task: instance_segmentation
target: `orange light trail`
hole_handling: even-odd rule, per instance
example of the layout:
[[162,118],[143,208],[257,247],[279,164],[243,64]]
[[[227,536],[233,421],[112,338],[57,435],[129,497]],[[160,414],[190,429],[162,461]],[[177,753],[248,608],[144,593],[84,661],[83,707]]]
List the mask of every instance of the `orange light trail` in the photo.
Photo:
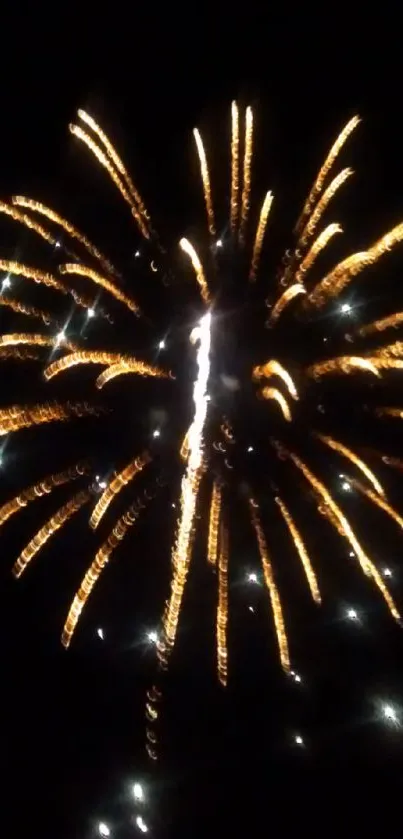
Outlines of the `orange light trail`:
[[262,563],[265,581],[270,597],[278,644],[281,664],[285,671],[289,673],[290,667],[290,661],[287,636],[280,597],[276,583],[268,550],[265,537],[260,522],[258,514],[258,506],[254,500],[250,498],[249,503],[252,524],[254,529],[258,544],[260,556]]
[[98,273],[89,267],[78,263],[67,263],[59,267],[60,272],[63,274],[83,276],[91,280],[97,285],[101,287],[107,291],[136,315],[140,315],[140,310],[137,303],[109,280]]
[[220,551],[218,567],[218,596],[216,625],[217,647],[217,669],[219,682],[225,687],[227,685],[228,665],[227,631],[228,617],[228,530],[222,520],[220,531]]
[[266,195],[262,205],[254,243],[250,270],[249,275],[249,281],[255,281],[259,266],[261,253],[268,219],[273,200],[273,194],[269,191]]
[[196,275],[196,278],[200,288],[202,299],[208,305],[210,301],[209,289],[201,261],[195,249],[188,239],[182,238],[179,243],[182,251],[188,255],[191,261],[192,266]]
[[200,133],[196,127],[193,131],[197,149],[200,165],[203,188],[207,215],[209,232],[212,237],[216,234],[216,230],[212,200],[210,179],[206,155],[202,139]]
[[373,472],[361,458],[350,449],[338,441],[327,435],[319,433],[315,433],[315,436],[319,439],[326,445],[346,458],[356,466],[365,476],[372,485],[378,494],[384,496],[385,494],[383,487]]
[[231,189],[230,212],[230,224],[232,233],[235,234],[237,228],[239,216],[239,111],[237,103],[233,101],[231,107],[231,121],[232,125],[231,148]]
[[208,561],[211,565],[215,565],[217,560],[219,527],[220,523],[221,497],[222,490],[220,484],[214,480],[211,499],[209,522],[208,541],[207,555]]
[[253,148],[253,113],[251,107],[247,106],[246,112],[245,137],[243,172],[243,184],[241,202],[241,217],[239,231],[239,240],[242,245],[245,240],[246,223],[247,223],[250,207],[251,175],[251,168]]
[[72,403],[68,402],[64,404],[55,402],[49,403],[38,404],[31,406],[14,405],[6,408],[0,409],[0,436],[16,431],[33,426],[54,421],[65,421],[69,420],[73,417],[81,417],[87,415],[91,415],[98,416],[100,412],[98,408],[91,406],[87,403]]
[[0,526],[2,526],[9,518],[31,502],[44,495],[50,494],[55,488],[69,482],[77,479],[88,473],[88,464],[85,462],[79,462],[73,467],[61,472],[53,474],[47,476],[39,482],[25,489],[12,499],[7,502],[0,507]]
[[314,570],[308,553],[302,538],[288,509],[278,495],[275,500],[281,511],[284,521],[285,521],[300,559],[308,582],[312,597],[317,604],[321,604],[321,597],[316,575]]
[[281,295],[276,302],[268,318],[267,326],[272,326],[279,318],[283,311],[293,299],[299,295],[306,295],[306,288],[300,283],[295,283],[288,287]]
[[54,533],[58,530],[85,504],[90,500],[92,494],[90,490],[82,490],[75,495],[55,513],[37,533],[22,552],[13,567],[13,573],[18,579],[34,557]]
[[259,395],[266,400],[275,400],[281,409],[283,416],[289,423],[292,419],[291,411],[287,402],[284,396],[277,388],[271,387],[264,387],[259,391]]
[[94,508],[90,518],[90,526],[94,529],[98,526],[105,513],[117,494],[142,471],[145,466],[149,463],[151,459],[149,454],[146,452],[134,459],[119,473],[112,478],[103,492]]

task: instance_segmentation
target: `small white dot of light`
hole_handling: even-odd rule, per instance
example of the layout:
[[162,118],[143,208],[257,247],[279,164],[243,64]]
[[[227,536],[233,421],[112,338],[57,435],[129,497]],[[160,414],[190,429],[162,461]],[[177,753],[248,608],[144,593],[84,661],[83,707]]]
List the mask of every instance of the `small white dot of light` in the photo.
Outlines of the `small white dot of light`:
[[358,619],[358,615],[357,611],[353,608],[349,608],[347,611],[347,616],[349,619],[354,621]]
[[97,482],[98,481],[99,483],[100,478],[100,477],[101,476],[97,475],[95,477]]
[[64,340],[65,338],[65,333],[62,329],[56,336],[56,343],[58,344]]
[[161,340],[159,343],[159,349],[165,349],[166,343],[165,345],[165,340]]
[[101,489],[105,489],[107,486],[107,482],[105,480],[101,480],[100,482],[99,480],[99,486]]
[[2,282],[2,289],[5,289],[10,288],[11,285],[11,281],[9,276],[7,276]]
[[383,574],[385,577],[389,577],[389,578],[393,576],[391,569],[387,567],[386,566],[383,570]]
[[253,583],[257,583],[258,582],[258,578],[256,573],[254,572],[250,572],[248,575],[248,581]]
[[140,783],[136,782],[133,786],[133,794],[136,801],[144,801],[144,791],[142,786]]
[[342,479],[344,478],[344,474],[343,473],[339,473],[339,478]]
[[160,431],[159,429],[155,429],[153,432],[153,436],[154,438],[158,438],[160,435]]
[[58,241],[56,241],[55,244],[55,248],[59,248],[61,247],[61,243]]
[[221,248],[223,245],[223,243],[221,239],[218,239],[216,242],[216,246],[217,248]]
[[253,606],[249,606],[248,608],[250,612],[254,613],[254,611],[255,611]]
[[355,557],[355,554],[353,550],[352,549],[349,553],[350,558],[351,557]]
[[103,640],[104,640],[104,632],[102,628],[98,628],[97,630],[97,634],[100,639]]
[[150,642],[156,644],[158,641],[158,635],[156,631],[152,630],[147,633],[147,637]]
[[211,401],[211,397],[208,393],[205,398],[207,402]]
[[346,303],[343,303],[340,308],[340,310],[343,314],[347,314],[351,312],[352,308],[350,304]]
[[302,746],[304,743],[303,739],[301,735],[295,735],[294,738],[294,742],[298,745]]
[[98,825],[98,830],[99,834],[103,837],[109,837],[111,832],[109,827],[104,822],[100,822]]
[[343,481],[342,486],[343,491],[347,491],[346,492],[351,490],[351,486],[349,482],[347,481]]
[[388,704],[384,704],[382,708],[382,712],[385,719],[391,722],[397,723],[398,722],[398,718],[397,714],[395,710],[392,706]]
[[95,316],[95,312],[94,308],[91,307],[87,309],[87,316],[88,318],[92,318]]
[[135,257],[138,258],[140,257],[140,252],[138,249],[135,253]]
[[136,824],[140,831],[144,833],[148,832],[148,828],[142,817],[143,816],[137,816],[136,819]]
[[249,446],[247,449],[247,451],[248,453],[253,452],[254,448],[253,450],[253,446]]
[[302,679],[302,677],[297,673],[293,673],[293,677],[295,682],[300,683],[301,683]]

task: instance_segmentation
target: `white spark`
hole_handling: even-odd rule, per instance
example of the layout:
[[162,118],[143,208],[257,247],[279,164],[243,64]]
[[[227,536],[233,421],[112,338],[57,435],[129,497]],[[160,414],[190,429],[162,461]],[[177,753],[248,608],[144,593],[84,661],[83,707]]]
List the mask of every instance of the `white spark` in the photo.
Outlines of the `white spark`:
[[91,307],[90,306],[87,310],[87,316],[88,318],[92,318],[94,317],[96,313],[95,314],[95,309]]
[[255,572],[251,572],[248,574],[248,578],[247,578],[249,582],[256,583],[258,582],[258,577],[256,573]]
[[110,829],[107,824],[103,823],[105,822],[100,822],[98,825],[98,831],[101,837],[109,837],[111,833]]
[[355,552],[352,550],[350,550],[349,555],[351,557],[355,557]]
[[347,611],[347,616],[350,620],[354,621],[358,620],[358,615],[357,611],[353,608],[349,608]]
[[102,628],[98,628],[97,630],[97,634],[100,639],[103,640],[104,640],[104,632]]
[[249,446],[247,449],[247,451],[248,453],[253,452],[254,448],[253,450],[253,446]]
[[393,576],[392,571],[390,568],[386,567],[383,570],[383,575],[390,578]]
[[55,342],[57,346],[58,345],[65,340],[66,335],[64,330],[61,330],[56,336]]
[[340,308],[340,311],[344,314],[349,314],[352,310],[352,309],[351,305],[347,303],[343,303]]
[[148,832],[148,828],[141,815],[136,817],[136,824],[138,828],[139,828],[141,832],[146,833]]
[[248,608],[250,612],[254,613],[255,611],[255,610],[253,606],[249,606]]
[[159,349],[165,349],[166,346],[165,341],[166,340],[161,339],[158,345]]
[[396,724],[398,721],[398,716],[395,710],[392,705],[388,704],[384,704],[382,708],[382,712],[384,717],[387,721],[392,722]]
[[219,238],[216,242],[216,246],[217,248],[221,248],[223,245],[223,243],[221,239]]
[[160,431],[159,429],[155,429],[153,432],[153,436],[154,438],[158,438],[159,437],[161,432]]
[[152,630],[147,633],[147,637],[150,642],[156,644],[158,641],[158,633],[154,630]]
[[294,737],[294,741],[297,745],[301,746],[304,745],[304,741],[301,735],[296,734]]
[[138,249],[135,253],[135,257],[137,258],[141,257],[139,256],[141,255],[139,250]]
[[135,782],[133,786],[133,793],[135,800],[140,802],[144,801],[144,791],[142,786],[139,782]]
[[342,490],[347,492],[351,490],[351,486],[349,482],[347,481],[343,481],[342,486]]
[[11,280],[9,276],[10,275],[7,275],[2,282],[2,287],[1,285],[2,290],[4,290],[11,287]]

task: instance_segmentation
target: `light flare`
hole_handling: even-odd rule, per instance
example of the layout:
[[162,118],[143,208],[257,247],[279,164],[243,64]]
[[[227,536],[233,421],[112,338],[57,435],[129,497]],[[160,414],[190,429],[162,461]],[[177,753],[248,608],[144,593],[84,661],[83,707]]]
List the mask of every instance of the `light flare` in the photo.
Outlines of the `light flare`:
[[193,132],[200,164],[201,175],[203,187],[208,223],[209,232],[211,236],[216,236],[216,230],[212,200],[210,178],[205,149],[199,130],[196,127]]

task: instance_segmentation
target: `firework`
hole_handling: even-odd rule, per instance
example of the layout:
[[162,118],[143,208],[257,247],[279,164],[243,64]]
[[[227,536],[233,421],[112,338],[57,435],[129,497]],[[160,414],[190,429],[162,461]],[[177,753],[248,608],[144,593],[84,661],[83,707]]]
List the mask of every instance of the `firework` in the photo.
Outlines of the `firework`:
[[[325,408],[329,392],[337,396],[360,430],[365,423],[394,423],[403,418],[403,406],[385,399],[388,378],[401,374],[403,367],[403,340],[388,340],[389,331],[403,329],[403,312],[392,312],[362,325],[355,322],[347,332],[340,312],[352,310],[350,304],[337,305],[340,332],[336,353],[328,352],[322,309],[334,314],[334,301],[366,267],[378,261],[403,239],[403,224],[398,224],[365,250],[345,257],[335,266],[329,258],[334,237],[343,231],[339,223],[331,221],[319,229],[339,190],[353,174],[348,166],[335,173],[334,167],[359,119],[350,120],[333,145],[315,181],[296,224],[277,288],[266,275],[265,260],[267,224],[273,201],[272,191],[259,190],[261,209],[251,216],[255,140],[253,111],[231,103],[231,138],[228,161],[230,203],[221,218],[222,200],[215,192],[207,152],[199,129],[194,130],[205,210],[196,244],[185,237],[173,246],[155,231],[142,196],[110,139],[92,116],[81,110],[71,132],[89,151],[119,191],[135,222],[134,234],[145,240],[147,268],[158,278],[162,253],[167,270],[173,273],[178,246],[183,252],[179,270],[194,278],[196,316],[189,328],[189,378],[194,382],[189,415],[177,424],[179,437],[161,445],[156,459],[148,441],[135,441],[135,450],[121,464],[117,448],[114,472],[101,482],[91,461],[70,465],[33,483],[0,508],[0,526],[25,507],[45,495],[68,493],[71,481],[82,485],[59,505],[24,548],[13,567],[19,577],[44,545],[77,514],[88,506],[88,524],[97,532],[110,523],[75,595],[63,629],[62,642],[68,648],[84,606],[111,557],[162,482],[154,477],[157,465],[176,458],[166,483],[179,492],[178,514],[172,530],[172,578],[157,645],[159,665],[166,668],[177,638],[179,621],[195,540],[203,537],[208,563],[204,573],[214,575],[217,583],[216,643],[218,680],[226,686],[228,678],[227,630],[231,597],[232,547],[237,536],[230,504],[242,505],[251,523],[269,597],[281,664],[290,671],[292,640],[288,640],[277,571],[277,544],[270,545],[270,521],[276,517],[292,542],[315,604],[321,603],[318,562],[308,548],[310,534],[293,489],[295,482],[308,501],[315,498],[311,527],[318,513],[350,546],[364,574],[378,590],[395,620],[400,612],[379,571],[377,560],[363,545],[365,526],[359,536],[350,521],[347,496],[340,502],[329,469],[341,459],[348,473],[342,480],[362,504],[374,504],[394,524],[403,529],[403,518],[388,499],[388,469],[378,476],[376,463],[380,455],[382,467],[403,468],[398,457],[371,449],[364,452],[349,435],[347,423]],[[135,330],[143,316],[123,274],[96,245],[64,216],[37,200],[15,195],[10,203],[0,202],[0,213],[42,239],[53,253],[52,269],[3,259],[0,304],[18,318],[41,322],[42,331],[29,332],[24,325],[0,335],[0,358],[41,363],[45,387],[52,388],[51,400],[17,404],[0,408],[0,436],[43,424],[63,422],[66,435],[74,422],[88,417],[107,423],[114,410],[112,379],[120,389],[131,388],[141,418],[148,414],[147,389],[138,398],[136,379],[170,392],[182,383],[184,363],[171,352],[169,369],[145,343],[143,352],[132,354],[131,332],[123,318],[132,318]],[[248,280],[256,282],[262,333],[248,335],[254,355],[246,378],[216,375],[221,315],[230,320],[234,296],[248,290]],[[252,470],[239,442],[252,434],[251,411],[268,434],[247,447],[247,455],[258,450],[261,475],[267,475],[269,458],[277,473],[281,489],[270,479],[256,480],[257,464]],[[88,386],[88,402],[52,398],[61,382],[80,383],[84,366],[103,368]],[[154,685],[147,698],[147,751],[155,759],[157,738],[151,726],[158,718],[159,689]],[[222,398],[226,388],[249,391],[253,387],[253,406],[228,413],[228,400]],[[37,284],[49,299],[45,308],[20,300],[28,281]],[[52,299],[67,302],[66,317],[52,315]],[[100,297],[119,310],[116,325],[100,304]],[[95,317],[98,323],[97,340],[85,334],[87,320]],[[265,326],[270,327],[270,357],[261,356]],[[231,305],[226,312],[224,277],[232,276]],[[117,399],[116,412],[123,431],[130,421]],[[113,523],[117,496],[131,500]],[[356,398],[344,398],[343,390],[353,378],[357,386]],[[230,231],[214,243],[219,228]],[[159,428],[147,436],[161,437]],[[167,334],[172,314],[167,310]],[[10,293],[15,276],[21,279]],[[242,314],[248,325],[248,306]],[[380,379],[384,385],[376,399]],[[352,339],[358,348],[351,354]],[[91,402],[95,392],[101,401]]]

